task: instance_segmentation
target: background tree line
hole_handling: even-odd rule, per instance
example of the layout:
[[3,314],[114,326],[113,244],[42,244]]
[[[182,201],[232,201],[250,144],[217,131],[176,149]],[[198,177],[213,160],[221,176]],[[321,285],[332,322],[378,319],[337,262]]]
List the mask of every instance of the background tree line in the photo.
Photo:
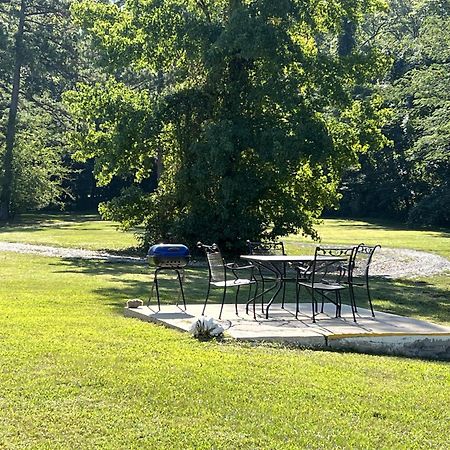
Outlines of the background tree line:
[[449,76],[450,50],[449,0],[438,0],[346,1],[192,0],[137,0],[122,2],[51,0],[0,0],[0,149],[2,157],[0,192],[0,218],[6,220],[19,211],[59,205],[98,206],[106,217],[120,221],[125,227],[144,223],[149,241],[176,239],[193,242],[198,238],[238,243],[248,238],[273,237],[300,230],[314,236],[314,225],[323,212],[340,207],[338,214],[365,217],[396,218],[420,225],[450,226]]
[[443,0],[414,1],[408,0],[392,0],[388,12],[368,17],[364,31],[370,45],[377,45],[391,58],[392,63],[385,77],[374,87],[383,97],[392,114],[391,118],[384,128],[384,133],[392,142],[380,151],[370,149],[359,157],[360,165],[353,168],[344,176],[340,214],[350,216],[387,218],[404,220],[413,225],[450,227],[450,2]]

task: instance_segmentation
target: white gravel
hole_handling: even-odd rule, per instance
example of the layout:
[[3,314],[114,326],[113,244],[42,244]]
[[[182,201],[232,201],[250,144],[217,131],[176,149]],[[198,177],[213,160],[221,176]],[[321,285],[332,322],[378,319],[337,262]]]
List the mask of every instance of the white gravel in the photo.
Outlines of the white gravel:
[[47,246],[43,245],[38,245],[4,242],[0,242],[0,251],[5,251],[26,254],[35,254],[43,256],[79,259],[91,259],[124,262],[145,262],[144,258],[129,256],[114,255],[107,252],[81,249],[68,248]]
[[389,278],[414,278],[422,276],[427,276],[436,275],[450,270],[450,261],[445,258],[438,255],[426,252],[407,249],[382,248],[374,254],[370,270],[371,275],[388,277]]
[[[448,271],[450,274],[450,261],[440,256],[425,252],[407,249],[380,248],[374,255],[371,267],[371,275],[392,278],[412,278],[439,274]],[[92,259],[119,262],[143,263],[147,260],[138,257],[114,255],[107,252],[47,246],[5,242],[0,242],[0,251],[35,254],[43,256],[80,259]]]

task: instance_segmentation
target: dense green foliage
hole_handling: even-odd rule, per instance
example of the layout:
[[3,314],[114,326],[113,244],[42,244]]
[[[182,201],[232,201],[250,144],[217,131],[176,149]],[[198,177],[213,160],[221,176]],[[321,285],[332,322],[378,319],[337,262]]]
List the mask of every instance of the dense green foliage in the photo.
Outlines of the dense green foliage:
[[[145,224],[148,240],[218,241],[239,246],[245,238],[274,237],[298,231],[315,236],[316,220],[324,209],[330,211],[340,203],[341,214],[403,219],[414,225],[450,225],[449,96],[450,0],[418,0],[364,1],[223,0],[219,1],[139,0],[125,2],[79,1],[72,8],[73,21],[69,16],[70,0],[0,0],[0,220],[18,211],[58,204],[81,208],[96,207],[101,199],[117,198],[101,205],[103,216],[119,220],[124,227]],[[66,131],[78,162],[70,161]],[[61,94],[79,83],[66,95],[66,105],[61,104]],[[379,133],[381,124],[390,145]],[[93,186],[92,170],[99,186]]]
[[392,70],[379,89],[394,114],[385,131],[393,144],[380,151],[370,150],[360,157],[361,166],[346,177],[343,207],[345,213],[354,215],[405,218],[416,225],[450,226],[450,96],[450,2],[446,0],[393,0],[389,11],[385,14],[370,17],[365,32],[372,37],[367,43],[380,46],[393,60]]
[[246,238],[274,237],[299,230],[314,235],[313,225],[325,207],[332,207],[337,201],[336,189],[343,169],[356,162],[357,152],[379,148],[382,140],[378,127],[383,119],[378,99],[355,96],[355,87],[380,75],[384,62],[375,48],[357,51],[352,33],[365,14],[375,9],[376,2],[232,1],[202,2],[170,0],[160,1],[127,1],[123,8],[87,0],[74,6],[74,17],[83,27],[99,54],[98,62],[108,77],[103,83],[79,84],[76,91],[65,94],[71,113],[78,122],[77,132],[71,137],[79,158],[96,158],[96,173],[100,183],[108,183],[114,175],[133,176],[137,183],[150,177],[157,167],[163,167],[156,192],[147,193],[139,186],[126,190],[120,198],[104,206],[104,214],[127,225],[145,222],[150,240],[173,239],[192,243],[200,238],[239,247]]
[[63,192],[62,182],[70,172],[64,157],[63,134],[67,124],[67,115],[60,105],[62,91],[75,81],[77,74],[75,42],[76,44],[76,31],[71,24],[69,14],[69,0],[1,0],[0,5],[0,147],[1,161],[0,194],[0,219],[7,220],[19,210],[45,207],[60,200]]

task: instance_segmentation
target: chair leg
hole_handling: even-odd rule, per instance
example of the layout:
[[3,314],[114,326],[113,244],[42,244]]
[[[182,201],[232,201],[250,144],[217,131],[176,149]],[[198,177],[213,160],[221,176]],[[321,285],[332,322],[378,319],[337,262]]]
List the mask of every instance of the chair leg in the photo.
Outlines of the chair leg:
[[256,282],[255,285],[255,294],[253,298],[253,318],[256,319],[256,299],[258,291],[258,282]]
[[354,301],[355,312],[358,312],[356,301],[356,297],[353,284],[351,284],[352,293]]
[[240,287],[241,286],[238,286],[236,291],[235,300],[235,312],[237,316],[239,315],[238,312],[238,298]]
[[299,307],[300,299],[300,287],[301,287],[297,282],[296,284],[296,309],[295,316],[297,320],[298,318],[298,314],[300,311]]
[[337,289],[335,292],[336,306],[336,314],[335,316],[336,318],[341,317],[341,306],[340,297],[340,293]]
[[371,308],[372,317],[375,317],[374,311],[371,298],[369,286],[369,280],[367,277],[366,281],[366,285],[367,293],[369,302],[370,310]]
[[264,313],[264,297],[265,285],[264,278],[262,278],[262,287],[261,304],[261,312]]
[[248,314],[249,306],[251,300],[252,284],[250,284],[249,287],[249,292],[246,304],[246,314]]
[[351,284],[349,284],[349,294],[352,310],[353,311],[356,313],[357,313],[356,301],[354,291],[353,285]]
[[[248,295],[247,304],[247,306],[250,301],[251,297],[252,287],[254,285],[250,284],[249,285],[249,291]],[[247,312],[248,314],[248,309]]]
[[357,322],[355,313],[355,311],[356,313],[355,308],[352,307],[352,309],[351,307],[352,311],[353,319],[355,323]]
[[283,288],[282,301],[281,308],[284,309],[285,302],[286,288],[286,283],[287,282],[283,281]]
[[226,293],[226,287],[225,285],[224,290],[222,300],[220,312],[219,317],[220,320],[222,314],[225,301]]
[[311,293],[312,297],[312,322],[314,323],[316,322],[315,315],[317,311],[317,303],[315,299],[314,293],[314,289],[313,288]]
[[207,304],[207,300],[208,302],[211,286],[211,285],[209,282],[206,296],[204,303],[203,309],[202,312],[202,317],[205,313],[206,306]]

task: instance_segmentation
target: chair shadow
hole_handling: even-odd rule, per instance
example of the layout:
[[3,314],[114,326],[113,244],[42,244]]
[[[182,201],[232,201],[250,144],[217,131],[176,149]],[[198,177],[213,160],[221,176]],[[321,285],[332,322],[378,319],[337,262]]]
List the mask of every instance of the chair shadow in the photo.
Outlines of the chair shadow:
[[[371,290],[373,303],[375,311],[381,311],[409,317],[416,317],[443,323],[450,323],[450,291],[436,286],[426,281],[400,279],[394,280],[374,277],[371,281]],[[150,295],[153,279],[153,268],[143,264],[114,261],[79,259],[63,259],[58,262],[56,271],[67,273],[76,273],[92,276],[107,276],[106,286],[92,290],[110,305],[121,312],[128,299],[139,298],[146,303]],[[187,304],[200,304],[204,301],[208,285],[208,269],[203,266],[188,266],[185,271],[184,291]],[[159,279],[161,304],[173,304],[178,300],[179,288],[175,273],[165,272]],[[356,297],[357,305],[364,308],[368,307],[367,296],[365,290],[361,288],[356,288]],[[294,283],[288,283],[286,291],[286,302],[295,302],[295,288]],[[222,293],[221,289],[211,290],[209,303],[220,303]],[[245,303],[248,298],[248,287],[241,289],[239,296],[239,303]],[[234,288],[227,293],[226,303],[233,303],[235,296]],[[301,303],[308,303],[309,299],[302,296]],[[343,303],[349,303],[348,297],[343,295]],[[152,298],[152,305],[156,302],[155,292]],[[281,295],[276,299],[276,303],[281,302]],[[265,298],[266,303],[270,298]]]
[[[154,269],[146,264],[104,260],[98,260],[71,258],[63,258],[58,263],[54,263],[57,272],[81,274],[91,276],[106,276],[108,280],[103,287],[92,290],[110,305],[122,311],[128,299],[139,298],[147,303],[152,289]],[[183,287],[186,303],[202,303],[205,299],[208,283],[208,271],[206,267],[186,267]],[[179,286],[175,272],[166,271],[158,276],[161,304],[173,304],[178,300],[179,292]],[[211,292],[210,302],[220,301],[220,292]],[[156,304],[156,292],[153,292],[152,304]],[[234,301],[231,291],[227,301]],[[245,298],[243,289],[241,300]]]
[[[421,317],[433,321],[450,323],[450,290],[440,288],[433,284],[422,280],[400,279],[386,279],[376,277],[371,283],[371,290],[375,309],[403,316]],[[357,297],[357,303],[362,305],[367,304],[364,292],[358,292]]]

